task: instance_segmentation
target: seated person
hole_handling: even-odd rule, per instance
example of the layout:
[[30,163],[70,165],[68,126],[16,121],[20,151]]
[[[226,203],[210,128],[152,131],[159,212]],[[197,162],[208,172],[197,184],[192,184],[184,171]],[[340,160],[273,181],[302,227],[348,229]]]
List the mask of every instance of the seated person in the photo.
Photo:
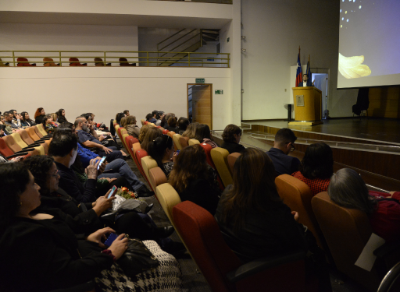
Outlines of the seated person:
[[36,125],[36,123],[32,120],[30,119],[29,114],[29,113],[25,111],[21,113],[21,118],[22,116],[21,122],[21,126],[24,127],[28,127]]
[[145,136],[141,142],[141,148],[145,150],[147,152],[149,151],[148,147],[150,142],[154,140],[158,137],[160,137],[163,135],[161,130],[155,127],[151,126],[149,126]]
[[161,123],[164,116],[164,112],[162,111],[158,111],[157,115],[156,116],[156,120],[157,120],[155,124],[157,126],[161,126]]
[[46,114],[44,108],[40,107],[38,107],[34,115],[36,125],[37,124],[41,124],[43,119],[44,118]]
[[135,116],[128,116],[126,119],[126,127],[125,127],[129,135],[133,137],[138,139],[139,138],[140,130],[136,123],[137,123],[136,118]]
[[130,115],[130,114],[129,110],[124,110],[123,113],[125,116],[125,117],[129,117]]
[[322,143],[315,143],[308,146],[305,153],[300,165],[300,171],[296,171],[291,175],[295,177],[306,183],[309,187],[313,195],[315,195],[319,193],[327,190],[331,177],[333,173],[333,157],[332,150],[328,144]]
[[[2,290],[7,291],[48,291],[60,288],[66,288],[94,280],[97,287],[106,287],[112,291],[123,290],[146,290],[153,286],[148,284],[149,278],[156,288],[164,287],[163,291],[171,291],[170,287],[177,287],[181,285],[179,265],[172,256],[157,251],[158,245],[154,242],[143,242],[161,264],[157,268],[139,273],[135,282],[113,263],[122,256],[127,248],[129,240],[122,234],[107,248],[102,242],[107,235],[116,231],[109,227],[97,230],[93,233],[86,229],[87,236],[85,240],[78,240],[75,234],[77,230],[60,216],[34,212],[41,204],[40,188],[35,182],[33,175],[20,163],[0,164],[0,177],[2,177],[2,187],[0,191],[0,211],[2,218],[0,225],[0,262]],[[24,281],[20,280],[23,273]]]
[[293,131],[287,128],[284,128],[277,131],[275,138],[274,145],[267,153],[274,165],[275,169],[277,175],[286,174],[290,175],[299,169],[300,162],[298,158],[287,155],[291,152],[295,150],[294,142],[298,139],[294,134]]
[[164,126],[164,129],[175,132],[176,133],[180,130],[177,127],[177,121],[176,117],[170,117],[167,122],[167,124],[168,125]]
[[178,122],[178,126],[179,130],[178,133],[181,135],[185,132],[187,128],[190,123],[188,119],[183,117],[179,118]]
[[58,119],[57,117],[57,121],[60,125],[61,124],[65,122],[68,122],[65,116],[65,111],[64,109],[60,109],[56,112]]
[[222,143],[221,148],[227,149],[230,154],[236,152],[242,152],[245,148],[243,145],[239,144],[241,138],[242,132],[242,130],[237,126],[233,124],[228,124],[225,128],[222,135],[223,141],[223,145]]
[[12,110],[8,111],[13,113],[13,116],[12,123],[18,127],[18,128],[22,128],[21,122],[22,118],[20,114],[15,110]]
[[196,130],[197,128],[200,124],[197,122],[193,122],[188,125],[186,129],[182,134],[183,137],[186,137],[190,139],[194,139],[196,134]]
[[57,127],[53,122],[53,118],[51,114],[48,114],[43,118],[42,123],[43,127],[45,130],[47,134],[53,134],[55,130]]
[[199,144],[183,148],[175,158],[174,166],[169,176],[169,182],[178,193],[182,201],[189,200],[202,207],[214,215],[221,193],[217,179],[217,175],[214,169],[209,166],[206,161],[206,155],[204,150]]
[[372,231],[381,237],[387,242],[391,242],[400,240],[400,192],[383,193],[381,192],[369,191],[365,183],[359,174],[354,170],[347,168],[342,168],[332,175],[328,189],[328,194],[333,202],[345,208],[357,209],[367,214],[370,220]]
[[205,143],[209,145],[213,148],[214,148],[218,147],[217,143],[214,142],[211,137],[211,132],[208,125],[204,124],[199,124],[196,129],[195,136],[194,140],[195,139],[196,139],[201,143]]
[[16,125],[18,124],[13,123],[13,113],[11,112],[6,112],[4,113],[4,117],[5,121],[4,124],[12,129],[12,131],[13,133],[15,129],[16,130],[20,129],[20,126]]
[[155,119],[153,114],[150,113],[146,115],[146,121],[150,123],[155,123],[156,121],[156,119]]
[[168,113],[166,114],[165,114],[161,120],[161,124],[160,125],[161,127],[165,127],[168,126],[167,120],[168,122],[169,118],[174,117],[175,117],[175,114],[173,113]]
[[173,141],[171,137],[167,135],[163,135],[158,137],[149,143],[148,148],[148,155],[152,157],[168,178],[171,171],[172,171],[174,163],[175,162],[171,161],[173,154],[174,154]]
[[[80,117],[76,119],[74,126],[79,138],[79,142],[84,146],[88,148],[97,148],[99,156],[106,156],[108,163],[112,161],[119,158],[123,158],[127,156],[123,151],[119,150],[114,146],[107,147],[100,142],[106,139],[104,136],[98,136],[94,129],[90,125],[89,127],[87,121],[85,117]],[[90,131],[90,133],[87,132],[88,128]]]
[[117,113],[116,116],[116,121],[118,125],[120,125],[121,119],[126,116],[124,115],[126,114],[121,113]]
[[127,117],[123,117],[122,119],[121,117],[120,125],[121,127],[126,128],[126,123]]
[[145,124],[147,125],[143,125],[140,129],[139,135],[138,139],[141,144],[144,140],[145,135],[146,137],[147,132],[151,127],[152,126]]

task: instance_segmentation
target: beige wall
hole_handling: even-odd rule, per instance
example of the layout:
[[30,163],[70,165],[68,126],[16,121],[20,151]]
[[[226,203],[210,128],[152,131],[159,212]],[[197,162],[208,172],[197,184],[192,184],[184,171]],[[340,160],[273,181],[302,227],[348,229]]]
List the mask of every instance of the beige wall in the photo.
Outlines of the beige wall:
[[92,112],[96,114],[95,122],[104,122],[108,124],[110,119],[117,113],[127,109],[140,120],[148,113],[154,110],[162,110],[166,112],[173,112],[179,117],[187,117],[187,83],[194,83],[196,77],[205,78],[206,83],[212,83],[214,89],[223,89],[224,95],[213,95],[213,123],[214,129],[222,129],[230,122],[229,118],[230,112],[226,106],[231,98],[230,81],[230,69],[184,68],[163,68],[95,67],[91,68],[79,67],[68,67],[60,68],[56,67],[30,68],[15,67],[17,68],[0,68],[0,111],[5,111],[15,107],[18,111],[28,111],[32,117],[37,107],[44,107],[47,113],[55,112],[60,108],[65,108],[68,121],[73,121],[75,117],[85,112]]

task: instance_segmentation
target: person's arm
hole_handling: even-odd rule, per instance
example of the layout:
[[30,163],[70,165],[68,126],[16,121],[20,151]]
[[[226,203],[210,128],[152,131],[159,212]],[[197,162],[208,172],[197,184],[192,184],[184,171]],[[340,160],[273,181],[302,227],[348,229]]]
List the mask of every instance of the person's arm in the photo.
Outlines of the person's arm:
[[97,178],[88,178],[85,185],[83,192],[81,190],[77,185],[81,183],[79,181],[74,174],[59,173],[61,177],[59,183],[59,187],[66,191],[70,196],[74,198],[79,202],[92,202],[96,200],[95,194],[96,192],[96,184]]
[[89,124],[90,133],[95,137],[95,139],[99,140],[99,137],[94,128],[92,124]]

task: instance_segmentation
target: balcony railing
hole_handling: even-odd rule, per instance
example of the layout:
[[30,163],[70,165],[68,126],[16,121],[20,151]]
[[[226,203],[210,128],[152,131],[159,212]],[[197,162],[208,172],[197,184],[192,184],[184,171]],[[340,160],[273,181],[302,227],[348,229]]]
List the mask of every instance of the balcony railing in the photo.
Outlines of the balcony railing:
[[[11,67],[23,67],[35,63],[37,67],[42,66],[79,66],[77,62],[80,64],[85,63],[89,66],[129,66],[166,67],[170,66],[191,67],[215,67],[230,68],[230,53],[209,53],[187,52],[153,51],[21,51],[17,51],[0,51],[0,67],[6,66]],[[73,58],[77,58],[79,61]]]
[[232,4],[233,0],[147,0],[150,1],[170,1],[189,2],[193,2],[210,3],[229,4]]

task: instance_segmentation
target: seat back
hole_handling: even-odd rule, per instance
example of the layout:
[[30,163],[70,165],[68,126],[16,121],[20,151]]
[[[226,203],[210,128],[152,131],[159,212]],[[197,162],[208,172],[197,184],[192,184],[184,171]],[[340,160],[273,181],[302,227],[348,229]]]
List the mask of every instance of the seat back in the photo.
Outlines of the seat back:
[[358,282],[371,291],[376,291],[380,280],[374,267],[370,273],[354,264],[358,258],[369,239],[372,233],[372,231],[369,220],[366,214],[356,209],[349,209],[340,206],[331,201],[327,192],[322,192],[313,197],[311,201],[313,211],[327,243],[335,263],[337,269],[354,280]]
[[74,58],[69,58],[70,66],[86,66],[86,63],[85,65],[80,63],[79,59],[77,58],[76,58],[72,57]]
[[[212,160],[211,155],[210,153],[212,148],[211,145],[210,145],[206,143],[201,143],[200,146],[204,149],[206,156],[206,160],[210,167],[212,167],[215,171],[216,169],[216,168]],[[224,190],[224,186],[220,177],[219,176],[217,171],[217,179],[221,190]]]
[[225,243],[217,223],[212,215],[206,210],[190,201],[185,201],[175,206],[172,211],[173,219],[175,226],[192,255],[194,259],[210,286],[212,291],[224,292],[232,291],[236,291],[235,285],[228,280],[226,275],[240,266],[240,262],[238,258]]
[[173,187],[168,183],[163,183],[165,184],[158,185],[156,188],[156,195],[165,213],[168,217],[172,224],[175,226],[175,223],[173,219],[172,212],[173,207],[178,204],[182,202],[179,195]]
[[161,131],[163,132],[162,133],[166,135],[169,131],[170,130],[165,129]]
[[52,58],[46,57],[44,58],[43,59],[44,65],[42,66],[57,66],[57,64],[55,64]]
[[22,147],[18,145],[12,136],[13,135],[7,135],[9,136],[4,136],[3,139],[6,143],[7,145],[13,152],[17,152],[22,151]]
[[131,66],[131,64],[129,64],[127,58],[119,58],[120,66]]
[[125,139],[128,135],[129,137],[129,135],[126,129],[122,127],[120,129],[121,141],[124,147],[127,148],[127,145],[125,143]]
[[43,126],[43,124],[38,124],[35,126],[41,134],[42,136],[46,136],[48,135]]
[[188,137],[184,137],[182,135],[179,139],[179,142],[182,148],[183,149],[189,146],[189,139]]
[[94,57],[95,66],[104,66],[104,62],[103,62],[102,58],[96,57],[95,59]]
[[[129,135],[124,138],[126,147],[127,147],[127,151],[128,151],[133,161],[135,161],[134,153],[132,148],[134,143],[138,143],[138,139],[137,139],[132,136]],[[136,165],[136,162],[135,163]]]
[[25,130],[21,130],[19,133],[22,139],[25,143],[29,145],[34,143],[35,142],[29,135],[27,131],[27,130],[23,129]]
[[220,147],[216,147],[211,150],[211,154],[212,160],[221,179],[225,187],[233,183],[232,176],[229,170],[229,168],[227,164],[227,157],[230,153],[225,149]]
[[[136,152],[141,149],[141,146],[139,142],[137,142],[133,144],[131,149],[132,149],[134,160],[134,161],[136,165],[140,172],[141,169],[138,161],[136,156]],[[141,172],[143,176],[145,174]]]
[[200,142],[196,139],[189,139],[188,143],[189,145],[190,146],[198,144],[200,144]]
[[30,64],[27,58],[24,58],[21,57],[17,58],[17,66],[36,66],[36,64]]
[[153,168],[158,167],[157,163],[154,159],[149,156],[144,156],[146,157],[142,157],[141,162],[142,167],[145,174],[145,177],[153,191],[155,191],[156,187],[156,186],[151,183],[149,171]]
[[284,203],[293,211],[297,211],[299,215],[299,223],[300,223],[308,227],[308,228],[313,234],[317,241],[319,247],[326,250],[326,245],[315,217],[314,213],[312,209],[311,202],[313,195],[310,189],[307,184],[300,180],[292,176],[287,174],[279,175],[275,180],[275,182],[279,196],[282,198]]
[[28,134],[32,139],[32,140],[36,141],[40,140],[41,137],[39,137],[37,128],[35,126],[31,126],[33,127],[26,128],[26,130]]
[[167,178],[165,174],[159,166],[152,168],[149,171],[149,179],[150,183],[153,187],[153,191],[154,190],[160,185],[168,182]]
[[0,153],[5,157],[7,157],[13,155],[14,153],[8,146],[6,142],[3,138],[0,138]]
[[144,172],[141,160],[143,157],[148,156],[147,151],[143,150],[145,149],[140,149],[135,152],[135,155],[138,162],[138,168],[141,173],[143,176],[143,177],[147,179],[145,172]]
[[230,154],[229,154],[227,158],[227,164],[228,162],[229,169],[233,177],[233,171],[234,165],[236,161],[236,160],[241,154],[242,153],[235,152]]
[[9,64],[5,63],[4,64],[1,58],[0,59],[0,67],[5,66],[9,66]]
[[183,137],[179,134],[175,134],[173,137],[173,141],[175,146],[178,150],[182,150],[183,148],[180,143],[180,138]]
[[15,143],[16,143],[22,148],[28,147],[28,146],[22,139],[19,133],[17,132],[18,133],[14,133],[10,135],[14,138]]

